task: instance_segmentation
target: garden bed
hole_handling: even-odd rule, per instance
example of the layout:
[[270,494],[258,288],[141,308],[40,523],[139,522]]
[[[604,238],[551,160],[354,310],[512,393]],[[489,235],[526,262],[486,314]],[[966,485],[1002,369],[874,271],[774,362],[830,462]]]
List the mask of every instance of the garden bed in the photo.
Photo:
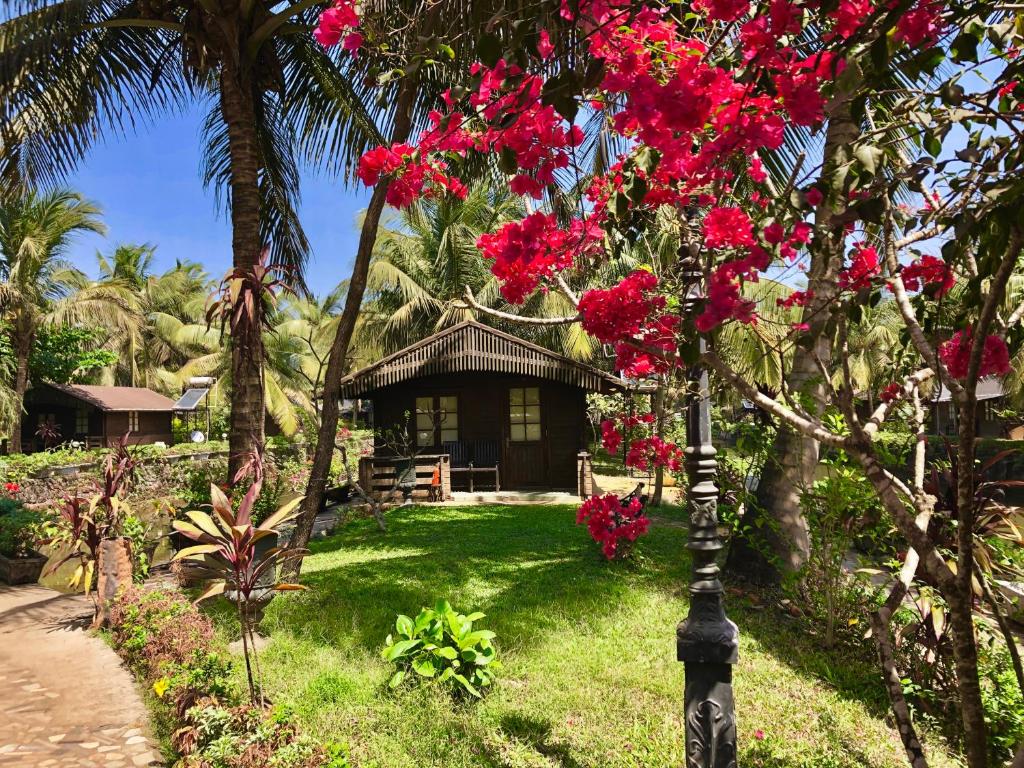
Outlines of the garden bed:
[[[310,591],[275,598],[263,623],[271,642],[261,657],[271,699],[292,709],[303,730],[320,740],[347,742],[353,766],[437,768],[592,766],[636,768],[684,763],[682,708],[683,669],[675,659],[675,625],[686,613],[688,563],[684,548],[686,532],[677,526],[657,526],[638,544],[636,562],[606,563],[583,528],[574,525],[575,507],[481,506],[469,508],[413,507],[390,512],[388,534],[380,534],[372,520],[356,520],[330,539],[314,543],[303,572]],[[750,767],[902,768],[906,760],[895,731],[886,723],[888,701],[873,661],[846,661],[821,649],[799,621],[769,609],[759,610],[730,594],[727,607],[741,630],[741,659],[735,675],[741,766]],[[386,688],[392,669],[379,655],[398,612],[412,615],[444,598],[460,611],[487,613],[482,623],[497,633],[496,645],[503,667],[496,686],[480,704],[455,701],[432,685]],[[931,766],[957,766],[938,737],[928,740]],[[226,609],[213,609],[225,632],[233,625]]]

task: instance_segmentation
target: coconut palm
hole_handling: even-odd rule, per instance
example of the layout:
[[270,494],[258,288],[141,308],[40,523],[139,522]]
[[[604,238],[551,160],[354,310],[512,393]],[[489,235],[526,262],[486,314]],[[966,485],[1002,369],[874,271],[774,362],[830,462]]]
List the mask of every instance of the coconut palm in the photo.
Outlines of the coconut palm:
[[16,409],[10,432],[10,447],[13,452],[21,452],[21,414],[24,395],[29,383],[29,356],[37,331],[42,324],[73,324],[82,322],[103,326],[115,332],[134,332],[140,323],[129,293],[117,286],[91,285],[85,275],[65,260],[64,255],[75,234],[82,232],[104,233],[99,207],[66,189],[43,194],[32,193],[3,200],[0,204],[0,316],[7,326],[15,361],[13,389]]
[[178,262],[170,269],[160,274],[151,272],[156,247],[148,245],[131,245],[121,244],[108,256],[97,254],[100,277],[98,284],[122,290],[131,297],[135,311],[146,321],[130,332],[112,334],[106,343],[118,353],[118,364],[108,371],[110,383],[152,387],[158,386],[157,370],[182,364],[186,361],[157,333],[150,319],[156,314],[170,315],[184,322],[198,322],[202,320],[206,301],[211,289],[210,281],[200,265],[189,262]]
[[[303,0],[285,5],[267,0],[237,4],[182,0],[120,0],[82,3],[76,0],[22,0],[0,27],[0,121],[4,122],[3,167],[10,181],[54,180],[66,174],[99,137],[131,127],[137,121],[174,113],[193,101],[209,107],[203,139],[205,181],[214,184],[230,213],[234,267],[247,268],[258,261],[264,243],[270,244],[272,262],[301,268],[309,247],[297,217],[300,159],[335,167],[340,159],[351,161],[368,143],[381,141],[373,118],[351,85],[338,65],[341,56],[326,53],[308,34],[321,4]],[[231,441],[233,458],[247,454],[262,435],[261,360],[251,350],[234,350]]]
[[[274,326],[274,339],[268,340],[277,360],[276,369],[293,371],[293,381],[301,384],[301,388],[319,413],[331,344],[335,334],[347,293],[347,282],[343,281],[322,299],[314,296],[292,297],[285,300]],[[353,360],[353,368],[371,362],[368,358],[360,357]]]
[[[209,396],[211,406],[225,403],[232,390],[232,352],[230,339],[222,338],[218,328],[208,326],[204,320],[188,322],[172,315],[157,312],[151,316],[155,335],[185,361],[177,369],[159,368],[153,371],[161,389],[170,392],[182,392],[192,377],[203,376],[215,377],[216,381]],[[264,333],[266,364],[263,371],[263,387],[262,398],[267,412],[285,435],[293,435],[300,427],[300,411],[313,412],[313,405],[302,376],[292,367],[297,346],[293,337],[274,332]],[[270,321],[275,325],[291,318],[275,318]]]

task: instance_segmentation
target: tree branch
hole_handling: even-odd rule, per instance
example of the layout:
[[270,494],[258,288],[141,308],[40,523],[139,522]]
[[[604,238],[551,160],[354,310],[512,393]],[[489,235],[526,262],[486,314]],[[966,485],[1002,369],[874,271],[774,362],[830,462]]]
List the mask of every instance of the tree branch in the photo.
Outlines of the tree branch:
[[537,318],[517,315],[481,305],[474,297],[470,289],[467,285],[463,299],[467,306],[480,312],[497,318],[529,325],[548,326],[566,325],[578,322],[581,318],[580,314],[570,317],[546,318]]

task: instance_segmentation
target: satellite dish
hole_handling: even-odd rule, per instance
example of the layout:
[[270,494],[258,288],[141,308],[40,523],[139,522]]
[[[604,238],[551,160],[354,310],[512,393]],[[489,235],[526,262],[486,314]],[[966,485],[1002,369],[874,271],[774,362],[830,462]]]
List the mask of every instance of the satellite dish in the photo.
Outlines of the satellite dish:
[[206,438],[203,432],[199,430],[194,430],[190,435],[191,442],[196,443],[201,443],[205,442]]

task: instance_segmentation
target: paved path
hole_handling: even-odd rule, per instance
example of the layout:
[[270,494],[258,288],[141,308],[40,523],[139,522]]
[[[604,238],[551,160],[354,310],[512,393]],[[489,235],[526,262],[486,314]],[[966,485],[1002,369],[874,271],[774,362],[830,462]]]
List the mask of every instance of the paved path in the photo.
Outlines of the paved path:
[[85,631],[92,614],[91,603],[81,596],[63,595],[40,586],[10,587],[0,585],[0,768],[137,768],[164,765],[149,732],[147,712],[130,673],[122,667],[117,656],[101,639]]

